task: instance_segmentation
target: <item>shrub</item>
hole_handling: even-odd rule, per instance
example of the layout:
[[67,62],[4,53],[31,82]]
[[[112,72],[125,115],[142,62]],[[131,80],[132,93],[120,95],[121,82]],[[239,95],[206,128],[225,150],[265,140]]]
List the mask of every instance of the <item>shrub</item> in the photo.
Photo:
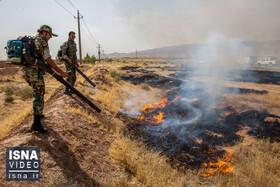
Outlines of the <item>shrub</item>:
[[115,81],[119,81],[121,77],[116,71],[110,71],[110,76],[114,78]]
[[4,99],[6,103],[9,103],[14,101],[16,99],[11,95],[6,95]]
[[88,64],[95,64],[96,60],[96,57],[93,55],[92,57],[87,53],[84,59],[83,58],[83,62],[84,62]]
[[25,99],[32,98],[33,96],[33,90],[30,86],[27,86],[20,88],[18,92],[17,91],[16,95],[21,97],[21,99]]
[[12,95],[16,89],[12,84],[6,84],[4,88],[5,95],[8,95],[6,96],[11,95]]

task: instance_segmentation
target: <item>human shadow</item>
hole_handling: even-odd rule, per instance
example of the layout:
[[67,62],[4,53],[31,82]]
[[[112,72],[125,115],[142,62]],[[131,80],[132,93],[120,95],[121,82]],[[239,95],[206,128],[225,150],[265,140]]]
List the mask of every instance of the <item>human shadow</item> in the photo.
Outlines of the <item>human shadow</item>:
[[[69,181],[74,183],[75,184],[82,184],[86,186],[101,186],[97,182],[88,175],[79,165],[74,153],[69,149],[68,142],[67,142],[54,130],[50,128],[48,128],[48,134],[43,134],[35,133],[35,134],[39,139],[33,140],[35,139],[32,139],[28,142],[33,146],[39,146],[41,150],[42,151],[46,152],[52,157],[56,164],[61,170],[64,175],[67,179]],[[51,141],[47,137],[51,137],[54,139]]]

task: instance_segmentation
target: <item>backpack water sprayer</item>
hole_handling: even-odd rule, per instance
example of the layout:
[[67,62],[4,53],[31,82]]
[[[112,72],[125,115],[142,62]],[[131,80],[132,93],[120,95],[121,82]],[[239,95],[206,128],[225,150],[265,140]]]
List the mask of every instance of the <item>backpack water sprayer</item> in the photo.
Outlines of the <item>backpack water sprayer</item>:
[[101,112],[101,109],[94,104],[85,96],[81,93],[79,91],[66,81],[59,75],[55,72],[53,70],[49,65],[42,60],[35,57],[35,45],[34,40],[32,37],[28,36],[23,36],[25,37],[20,37],[16,40],[10,40],[7,42],[7,46],[5,47],[7,55],[7,63],[19,65],[30,66],[36,66],[52,75],[54,78],[63,84],[79,97],[81,99],[84,101],[94,109],[98,112]]

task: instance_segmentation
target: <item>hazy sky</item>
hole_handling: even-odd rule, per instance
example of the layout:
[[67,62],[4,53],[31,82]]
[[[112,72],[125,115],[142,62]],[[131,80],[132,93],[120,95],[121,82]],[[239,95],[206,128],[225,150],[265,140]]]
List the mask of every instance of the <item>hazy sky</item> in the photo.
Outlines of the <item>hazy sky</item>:
[[[229,38],[237,38],[241,40],[280,40],[280,0],[71,0],[75,7],[79,10],[97,42],[100,43],[105,53],[120,52],[130,52],[136,49],[141,50],[167,46],[205,42],[209,34],[213,32],[218,32],[223,34]],[[67,39],[69,30],[77,31],[77,20],[53,0],[0,0],[0,59],[6,58],[4,47],[8,39],[14,39],[21,35],[35,35],[38,28],[43,24],[48,24],[53,28],[53,32],[60,36],[56,38],[52,38],[49,42],[51,53],[54,59],[61,43]],[[86,35],[82,29],[82,51],[84,56],[86,52],[97,55],[97,43],[91,40]],[[56,0],[60,3],[73,14],[76,15],[76,10],[69,4],[68,0]],[[86,26],[81,19],[82,28],[86,31]]]

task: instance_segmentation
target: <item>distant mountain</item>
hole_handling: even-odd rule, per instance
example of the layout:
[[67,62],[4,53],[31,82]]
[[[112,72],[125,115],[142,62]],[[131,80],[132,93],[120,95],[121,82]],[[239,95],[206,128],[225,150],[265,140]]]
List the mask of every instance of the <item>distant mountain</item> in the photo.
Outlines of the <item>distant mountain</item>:
[[[191,58],[200,54],[202,49],[209,48],[211,47],[211,44],[187,44],[189,45],[171,46],[165,47],[146,50],[138,51],[137,53],[137,57],[152,57],[173,58]],[[241,43],[242,48],[244,48],[247,50],[241,50],[239,51],[240,55],[245,57],[252,56],[280,56],[280,40],[275,40],[273,41],[245,41]],[[125,53],[121,53],[116,52],[114,53],[108,54],[106,55],[110,58],[127,57],[136,57],[136,52]]]

